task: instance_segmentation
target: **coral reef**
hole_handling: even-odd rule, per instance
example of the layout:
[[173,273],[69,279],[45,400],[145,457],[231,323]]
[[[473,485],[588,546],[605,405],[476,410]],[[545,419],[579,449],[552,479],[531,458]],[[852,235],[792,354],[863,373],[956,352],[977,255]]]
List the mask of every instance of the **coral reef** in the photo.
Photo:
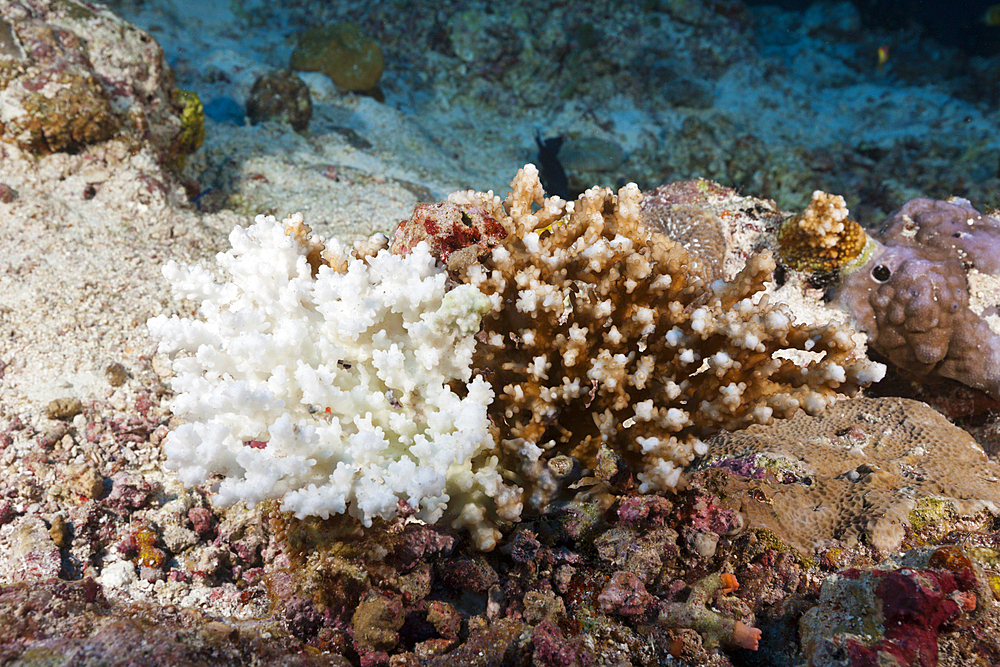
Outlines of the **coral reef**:
[[979,389],[1000,400],[1000,282],[1000,221],[977,212],[966,200],[941,201],[914,199],[890,216],[881,230],[870,238],[871,252],[866,251],[862,263],[847,270],[836,288],[834,302],[850,312],[858,326],[868,333],[870,346],[911,376],[922,381],[949,378]]
[[[663,234],[649,229],[640,222],[641,192],[632,184],[615,193],[594,187],[572,203],[544,197],[537,170],[530,164],[518,172],[505,201],[489,193],[455,193],[449,197],[452,204],[479,206],[508,230],[507,237],[480,262],[466,267],[461,278],[491,298],[493,309],[485,318],[473,366],[486,374],[498,394],[489,411],[500,430],[500,462],[526,490],[525,502],[535,510],[544,508],[564,482],[572,482],[574,464],[594,470],[600,445],[607,444],[637,471],[643,492],[676,488],[681,483],[681,469],[706,449],[703,439],[722,428],[732,430],[791,416],[801,408],[812,414],[881,377],[885,368],[858,357],[848,329],[834,325],[810,327],[794,323],[788,307],[759,296],[775,265],[768,253],[754,255],[732,282],[705,284],[697,259]],[[792,350],[807,354],[808,362],[794,361]]]
[[[394,516],[402,505],[424,521],[435,522],[446,512],[455,526],[470,529],[479,548],[491,549],[499,535],[492,521],[516,519],[520,512],[519,491],[505,484],[498,469],[485,408],[494,394],[482,377],[472,377],[470,364],[481,315],[491,307],[490,301],[469,285],[445,292],[446,275],[423,244],[404,257],[388,253],[384,237],[349,252],[336,240],[324,246],[297,214],[281,223],[261,215],[249,229],[238,227],[230,234],[231,251],[216,257],[226,281],[218,284],[207,270],[169,263],[163,268],[177,298],[200,299],[199,320],[159,316],[148,321],[151,334],[160,341],[159,351],[174,357],[174,413],[187,421],[166,436],[167,465],[188,485],[202,483],[212,474],[223,474],[216,501],[224,508],[242,500],[251,505],[268,498],[281,498],[282,508],[300,517],[350,513],[370,525],[373,518]],[[449,387],[453,380],[461,390],[460,396]]]
[[[349,645],[343,653],[362,665],[407,664],[415,658],[441,664],[489,664],[502,659],[513,664],[532,659],[540,665],[595,664],[595,659],[627,649],[615,664],[655,665],[674,649],[698,652],[702,657],[723,660],[721,650],[756,649],[761,631],[749,626],[754,616],[744,601],[736,597],[737,582],[733,574],[717,573],[691,577],[690,585],[680,579],[677,535],[687,520],[666,499],[655,496],[623,496],[616,510],[598,513],[595,526],[607,538],[596,554],[586,542],[552,534],[542,523],[525,522],[504,538],[504,546],[488,554],[470,554],[445,526],[408,523],[404,516],[378,523],[377,530],[367,531],[351,516],[299,520],[277,511],[271,513],[272,525],[290,560],[290,566],[268,575],[271,594],[282,601],[283,624],[297,637],[315,646]],[[607,549],[615,540],[624,547],[633,537],[659,532],[661,536],[642,547],[649,555],[662,554],[663,559],[647,567],[641,579],[633,568],[636,562],[611,559]],[[697,494],[711,514],[714,498],[700,490]],[[719,527],[701,518],[691,521],[702,528]],[[680,641],[662,641],[664,635],[686,633]],[[714,560],[692,556],[704,568]],[[506,634],[514,627],[517,631],[517,642]]]
[[641,209],[642,222],[645,226],[663,233],[684,246],[685,250],[694,255],[708,271],[705,277],[709,281],[721,278],[731,281],[754,253],[776,246],[771,234],[787,216],[772,201],[741,195],[735,190],[705,179],[664,184],[644,194]]
[[674,203],[670,201],[670,186],[661,186],[644,197],[642,204],[642,220],[644,225],[665,235],[672,240],[682,245],[685,250],[701,262],[693,268],[701,268],[703,281],[710,282],[723,277],[722,266],[726,253],[726,241],[724,227],[721,221],[704,207],[696,205]]
[[783,541],[807,556],[829,540],[840,540],[851,547],[861,541],[888,555],[900,547],[913,520],[912,512],[927,498],[941,499],[970,526],[1000,512],[1000,494],[996,487],[1000,466],[987,458],[973,438],[925,405],[906,399],[875,399],[859,398],[834,404],[819,419],[800,415],[788,421],[718,435],[709,441],[710,457],[704,465],[722,468],[736,475],[768,482],[762,488],[768,499],[768,510],[754,515],[751,522],[770,529]]

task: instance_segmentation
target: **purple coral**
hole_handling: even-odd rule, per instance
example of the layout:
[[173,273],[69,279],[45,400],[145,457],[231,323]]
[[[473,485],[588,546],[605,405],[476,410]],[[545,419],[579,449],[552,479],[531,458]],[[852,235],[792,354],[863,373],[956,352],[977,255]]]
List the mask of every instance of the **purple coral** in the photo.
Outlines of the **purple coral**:
[[861,266],[845,275],[835,294],[835,302],[851,312],[860,327],[868,333],[870,346],[919,380],[950,378],[981,390],[1000,400],[1000,334],[990,322],[998,316],[997,293],[979,278],[1000,276],[1000,221],[977,212],[966,200],[942,201],[915,198],[892,215],[872,243],[874,247],[869,259]]

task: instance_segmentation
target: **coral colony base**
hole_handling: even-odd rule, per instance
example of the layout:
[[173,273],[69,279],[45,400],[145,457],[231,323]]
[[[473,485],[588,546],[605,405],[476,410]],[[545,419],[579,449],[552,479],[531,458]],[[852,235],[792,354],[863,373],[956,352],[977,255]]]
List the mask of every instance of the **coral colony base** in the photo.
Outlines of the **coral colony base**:
[[[217,256],[223,282],[201,267],[164,266],[176,298],[200,300],[198,319],[157,316],[148,322],[161,352],[173,356],[174,413],[185,420],[165,441],[168,464],[188,486],[222,474],[215,501],[221,506],[279,498],[282,510],[300,517],[349,513],[367,524],[409,508],[428,523],[443,520],[470,532],[478,549],[491,550],[500,536],[497,524],[519,519],[523,504],[536,513],[595,468],[603,445],[636,471],[642,493],[672,490],[683,484],[682,468],[707,450],[704,437],[793,415],[801,409],[812,414],[882,378],[885,368],[860,356],[847,327],[796,325],[788,308],[761,295],[775,265],[768,253],[753,256],[732,282],[702,280],[700,264],[679,245],[640,223],[641,193],[633,183],[617,192],[593,187],[574,202],[545,197],[534,165],[519,170],[507,199],[474,191],[454,193],[435,225],[426,211],[401,224],[393,254],[381,236],[350,249],[312,234],[299,213],[281,223],[261,215],[249,229],[237,228],[229,235],[233,250]],[[475,250],[447,268],[437,261],[460,233]],[[470,235],[471,219],[483,230],[501,224],[507,234]],[[419,241],[413,223],[425,231],[428,242]]]

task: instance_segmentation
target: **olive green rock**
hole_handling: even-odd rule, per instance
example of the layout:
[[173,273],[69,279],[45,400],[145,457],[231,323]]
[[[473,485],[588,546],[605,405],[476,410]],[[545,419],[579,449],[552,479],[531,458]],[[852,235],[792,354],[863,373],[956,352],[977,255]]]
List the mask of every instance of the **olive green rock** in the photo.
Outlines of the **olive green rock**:
[[374,89],[383,71],[385,62],[381,48],[375,41],[361,33],[357,26],[350,23],[339,23],[334,25],[312,28],[302,33],[290,59],[290,69],[302,71],[317,71],[329,76],[342,91],[365,91]]

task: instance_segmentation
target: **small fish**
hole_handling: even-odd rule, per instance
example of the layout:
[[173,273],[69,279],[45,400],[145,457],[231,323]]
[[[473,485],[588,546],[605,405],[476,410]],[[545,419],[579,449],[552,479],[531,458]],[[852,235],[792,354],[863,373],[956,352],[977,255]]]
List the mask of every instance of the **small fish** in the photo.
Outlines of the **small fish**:
[[1000,3],[998,3],[990,6],[986,9],[981,17],[981,22],[987,26],[992,27],[1000,27]]
[[558,196],[565,200],[569,200],[568,191],[568,179],[564,169],[558,158],[558,152],[564,140],[563,135],[543,140],[538,130],[535,139],[538,149],[538,156],[541,180],[548,194]]
[[877,73],[881,76],[884,72],[885,67],[889,59],[889,49],[888,45],[882,45],[877,48]]

